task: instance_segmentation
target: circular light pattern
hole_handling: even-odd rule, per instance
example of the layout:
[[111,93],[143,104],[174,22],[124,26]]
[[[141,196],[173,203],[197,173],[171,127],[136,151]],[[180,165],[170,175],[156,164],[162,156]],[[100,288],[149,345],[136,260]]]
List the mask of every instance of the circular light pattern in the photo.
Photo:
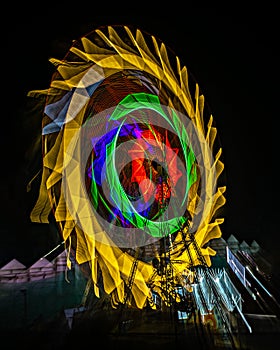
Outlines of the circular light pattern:
[[[115,304],[124,300],[124,286],[128,284],[134,258],[128,251],[153,246],[163,239],[168,238],[173,248],[167,247],[170,261],[181,260],[176,273],[181,274],[194,264],[199,264],[199,258],[189,258],[197,254],[197,249],[191,246],[186,254],[182,228],[188,226],[188,233],[195,235],[196,242],[207,262],[211,264],[210,256],[216,253],[205,244],[210,240],[222,236],[219,225],[224,221],[215,217],[215,213],[225,202],[224,195],[225,187],[217,187],[217,180],[223,169],[223,164],[220,160],[221,149],[213,156],[214,144],[217,132],[211,114],[206,127],[204,123],[204,96],[200,95],[198,85],[190,86],[186,67],[181,67],[179,59],[169,52],[165,45],[153,36],[126,26],[110,26],[99,28],[75,41],[63,60],[50,59],[57,69],[53,75],[49,89],[42,91],[31,91],[29,95],[47,94],[42,126],[43,152],[43,172],[39,198],[31,214],[32,222],[47,222],[51,209],[60,227],[63,239],[74,247],[78,263],[89,262],[96,295],[99,291],[97,273],[98,265],[102,272],[105,293],[111,294]],[[148,282],[154,273],[152,257],[149,261],[139,260],[132,292],[136,306],[143,307],[150,300],[151,290]],[[160,278],[154,285],[160,295]]]

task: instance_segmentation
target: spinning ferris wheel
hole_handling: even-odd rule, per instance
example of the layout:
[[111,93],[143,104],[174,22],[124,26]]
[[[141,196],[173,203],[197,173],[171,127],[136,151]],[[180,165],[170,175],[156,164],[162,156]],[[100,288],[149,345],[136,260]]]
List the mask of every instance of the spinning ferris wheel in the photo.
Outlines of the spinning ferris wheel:
[[101,291],[110,296],[112,307],[124,304],[141,309],[147,306],[156,307],[153,298],[154,292],[168,307],[173,301],[181,303],[178,286],[192,293],[192,284],[196,277],[195,267],[200,266],[206,267],[211,266],[211,257],[216,252],[207,244],[211,239],[221,237],[220,225],[224,219],[215,217],[216,212],[225,202],[225,187],[218,187],[218,179],[223,169],[220,149],[214,154],[214,146],[217,134],[212,115],[206,116],[204,109],[204,96],[200,94],[198,85],[189,81],[187,69],[165,44],[154,36],[128,26],[105,26],[94,30],[74,42],[63,60],[51,59],[56,68],[48,90],[28,92],[30,96],[42,94],[46,97],[42,122],[43,167],[42,178],[39,196],[31,215],[31,221],[47,223],[51,212],[59,227],[61,236],[68,250],[74,252],[77,263],[87,265],[94,294],[99,298]]

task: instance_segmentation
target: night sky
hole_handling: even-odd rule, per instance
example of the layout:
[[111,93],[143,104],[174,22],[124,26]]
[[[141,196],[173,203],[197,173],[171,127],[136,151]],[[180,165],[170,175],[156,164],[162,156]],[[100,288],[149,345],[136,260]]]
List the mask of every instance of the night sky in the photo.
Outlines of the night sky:
[[279,249],[280,243],[278,223],[278,186],[278,127],[279,123],[278,100],[279,84],[278,21],[275,9],[255,9],[251,11],[236,8],[225,10],[209,8],[171,9],[167,8],[150,10],[143,6],[137,13],[134,6],[123,11],[111,9],[107,3],[97,10],[92,6],[77,3],[74,8],[56,6],[51,9],[25,8],[23,15],[8,26],[2,36],[2,68],[4,75],[4,91],[1,140],[1,234],[0,263],[4,264],[14,257],[27,264],[42,256],[59,242],[54,224],[48,225],[31,224],[29,220],[30,211],[34,202],[35,195],[25,190],[40,162],[40,157],[32,157],[32,150],[40,133],[41,119],[35,120],[30,118],[32,106],[26,96],[29,90],[48,88],[55,68],[48,62],[49,57],[64,58],[73,41],[102,25],[117,24],[132,25],[157,37],[173,50],[199,85],[206,101],[207,107],[213,115],[218,131],[219,141],[223,150],[224,174],[222,179],[227,188],[225,195],[227,201],[221,212],[226,221],[220,226],[225,240],[233,233],[240,241],[245,240],[249,245],[254,238],[261,246],[272,254],[274,263],[279,264]]

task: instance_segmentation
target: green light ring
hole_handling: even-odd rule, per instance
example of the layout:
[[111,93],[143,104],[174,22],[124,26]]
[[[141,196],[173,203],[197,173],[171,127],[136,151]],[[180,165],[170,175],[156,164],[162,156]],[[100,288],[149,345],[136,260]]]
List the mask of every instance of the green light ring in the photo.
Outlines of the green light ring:
[[[111,195],[114,202],[117,206],[122,202],[122,213],[126,219],[139,228],[144,228],[154,237],[162,237],[161,226],[162,228],[162,221],[156,222],[148,219],[138,213],[130,201],[120,182],[117,169],[115,163],[115,152],[117,148],[117,141],[120,130],[126,120],[125,118],[119,127],[118,131],[111,142],[106,148],[106,166],[107,180],[111,189]],[[126,96],[119,104],[111,115],[110,120],[117,120],[136,110],[144,109],[142,108],[153,110],[159,114],[172,126],[172,124],[164,112],[160,104],[158,97],[154,95],[143,93],[137,93]],[[181,204],[182,207],[186,208],[185,202],[188,194],[188,190],[197,179],[196,172],[192,173],[193,166],[195,163],[195,156],[190,147],[187,153],[187,147],[184,145],[183,150],[186,158],[187,170],[187,186],[184,198]],[[168,234],[172,234],[178,230],[178,226],[187,220],[185,216],[181,216],[166,220],[165,221],[165,229]],[[183,140],[179,137],[181,144],[186,145],[189,140],[186,133],[180,135],[186,136]],[[134,216],[136,223],[131,219],[131,213],[134,213]],[[179,132],[179,124],[174,129]],[[172,111],[173,117],[177,117],[176,113]]]

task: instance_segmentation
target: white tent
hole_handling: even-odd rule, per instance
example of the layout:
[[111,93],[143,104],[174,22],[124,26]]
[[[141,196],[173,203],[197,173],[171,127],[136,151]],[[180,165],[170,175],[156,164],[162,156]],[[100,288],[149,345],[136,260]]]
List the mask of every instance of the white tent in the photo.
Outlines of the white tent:
[[3,266],[0,270],[0,282],[3,283],[17,283],[24,282],[28,280],[28,273],[26,269],[26,266],[21,263],[16,259],[12,259],[10,262]]
[[50,261],[43,257],[44,258],[40,258],[39,260],[29,267],[29,275],[30,281],[38,280],[46,278],[53,277],[55,274],[54,266]]

